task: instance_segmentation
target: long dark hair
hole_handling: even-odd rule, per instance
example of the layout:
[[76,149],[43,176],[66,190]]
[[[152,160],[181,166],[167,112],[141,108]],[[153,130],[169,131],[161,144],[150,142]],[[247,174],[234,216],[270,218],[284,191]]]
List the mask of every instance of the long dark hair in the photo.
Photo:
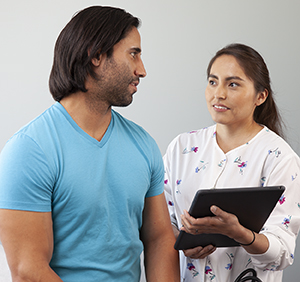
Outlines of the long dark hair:
[[49,80],[49,88],[54,100],[58,101],[67,96],[78,91],[86,92],[85,81],[88,74],[96,79],[96,75],[93,70],[91,62],[92,58],[98,58],[102,54],[107,54],[107,57],[111,57],[113,50],[113,46],[126,36],[129,31],[134,27],[138,28],[140,23],[139,19],[135,17],[123,10],[118,8],[97,6],[91,6],[77,13],[70,21],[61,32],[56,42],[54,53],[54,58]]
[[253,117],[254,121],[258,123],[266,126],[277,134],[282,137],[284,136],[282,126],[283,128],[283,123],[277,106],[275,102],[273,92],[271,86],[270,78],[268,69],[261,55],[257,51],[250,47],[246,45],[240,44],[230,44],[217,52],[215,56],[211,60],[207,68],[207,78],[210,74],[211,68],[213,64],[217,58],[223,55],[230,55],[235,57],[241,67],[244,71],[247,77],[253,81],[255,89],[257,93],[267,90],[268,94],[266,101],[262,104],[256,107]]

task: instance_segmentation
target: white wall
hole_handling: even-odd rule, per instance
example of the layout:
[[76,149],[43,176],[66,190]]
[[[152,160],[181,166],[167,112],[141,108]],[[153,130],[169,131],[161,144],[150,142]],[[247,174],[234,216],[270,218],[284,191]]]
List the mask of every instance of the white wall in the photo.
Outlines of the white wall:
[[[142,26],[140,30],[142,37],[143,57],[148,75],[141,83],[132,105],[127,108],[118,110],[127,117],[142,125],[157,141],[162,153],[166,150],[167,144],[179,133],[196,129],[212,124],[204,99],[204,91],[206,84],[205,70],[209,60],[217,50],[229,43],[238,42],[250,45],[260,52],[268,64],[278,104],[287,126],[288,141],[297,153],[300,154],[300,130],[298,130],[300,101],[297,82],[300,74],[300,39],[299,35],[300,21],[299,13],[300,7],[300,0],[216,0],[212,1],[196,0],[109,0],[104,1],[75,0],[27,1],[19,0],[1,1],[0,18],[0,90],[0,151],[7,139],[17,130],[53,103],[48,90],[48,76],[51,68],[54,43],[60,31],[76,11],[91,5],[108,5],[121,7],[142,19]],[[300,247],[297,248],[295,264],[284,273],[284,281],[295,282],[300,272]]]

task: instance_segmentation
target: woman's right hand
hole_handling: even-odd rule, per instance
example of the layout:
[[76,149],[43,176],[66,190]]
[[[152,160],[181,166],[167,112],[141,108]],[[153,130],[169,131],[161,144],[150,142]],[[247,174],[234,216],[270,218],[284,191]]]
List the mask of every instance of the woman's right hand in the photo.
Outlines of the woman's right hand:
[[199,246],[191,249],[183,250],[184,253],[186,257],[190,257],[192,259],[202,259],[206,257],[212,253],[216,250],[216,247],[212,246],[213,245],[209,245],[204,247]]
[[[183,250],[184,253],[186,257],[190,257],[192,259],[202,259],[214,252],[216,249],[217,248],[211,245],[207,245],[209,246],[203,247],[199,246],[191,249]],[[179,231],[176,226],[172,225],[173,230],[176,240],[179,234]]]

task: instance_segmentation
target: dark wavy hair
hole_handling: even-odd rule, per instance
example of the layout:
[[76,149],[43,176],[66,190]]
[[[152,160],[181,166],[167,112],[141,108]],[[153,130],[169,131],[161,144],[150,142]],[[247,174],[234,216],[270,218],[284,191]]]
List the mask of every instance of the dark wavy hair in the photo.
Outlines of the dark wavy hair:
[[61,32],[56,42],[54,53],[53,64],[49,79],[49,88],[54,100],[59,101],[69,95],[78,91],[88,92],[85,86],[86,77],[89,75],[96,79],[96,75],[93,70],[91,60],[94,58],[99,58],[100,55],[106,53],[108,58],[112,56],[114,45],[122,39],[126,37],[127,33],[134,27],[138,28],[140,24],[140,20],[120,8],[97,6],[91,6],[77,13],[69,22]]
[[284,137],[283,130],[283,123],[277,106],[275,102],[270,80],[269,72],[267,66],[262,57],[257,51],[250,47],[246,45],[235,43],[236,44],[231,44],[219,50],[211,60],[207,68],[207,78],[210,74],[211,68],[213,64],[217,58],[223,55],[229,55],[234,56],[245,73],[248,78],[253,81],[255,89],[257,93],[267,90],[268,94],[266,101],[262,104],[256,107],[253,117],[254,121],[260,124],[267,126],[271,130],[278,134],[279,136]]

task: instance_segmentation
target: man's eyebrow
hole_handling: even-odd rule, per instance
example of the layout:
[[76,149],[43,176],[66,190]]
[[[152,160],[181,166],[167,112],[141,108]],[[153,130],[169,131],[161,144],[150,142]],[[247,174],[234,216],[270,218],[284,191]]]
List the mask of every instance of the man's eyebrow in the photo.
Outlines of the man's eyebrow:
[[134,51],[138,53],[141,53],[142,50],[138,47],[133,47],[129,49],[132,51]]

